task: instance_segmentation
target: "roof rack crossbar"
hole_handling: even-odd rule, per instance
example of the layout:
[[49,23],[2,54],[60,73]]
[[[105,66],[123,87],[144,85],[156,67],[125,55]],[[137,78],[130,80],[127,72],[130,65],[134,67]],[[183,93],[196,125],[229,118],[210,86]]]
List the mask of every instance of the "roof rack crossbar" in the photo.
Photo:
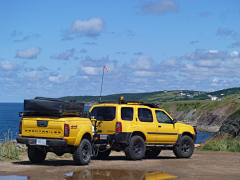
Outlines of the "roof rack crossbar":
[[119,97],[118,101],[100,101],[99,104],[105,104],[103,103],[110,104],[130,104],[143,105],[153,108],[159,108],[156,104],[152,103],[147,103],[139,101],[133,101],[121,100]]

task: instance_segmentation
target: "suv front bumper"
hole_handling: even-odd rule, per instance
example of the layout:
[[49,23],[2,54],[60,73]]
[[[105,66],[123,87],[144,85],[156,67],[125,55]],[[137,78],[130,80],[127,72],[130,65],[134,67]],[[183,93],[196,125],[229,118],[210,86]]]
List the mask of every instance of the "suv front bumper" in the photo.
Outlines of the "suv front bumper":
[[[67,141],[65,140],[56,139],[52,139],[36,138],[20,137],[15,139],[17,140],[17,142],[22,144],[26,144],[28,146],[41,146],[56,147],[67,147]],[[46,141],[46,145],[37,144],[37,139],[47,140]]]

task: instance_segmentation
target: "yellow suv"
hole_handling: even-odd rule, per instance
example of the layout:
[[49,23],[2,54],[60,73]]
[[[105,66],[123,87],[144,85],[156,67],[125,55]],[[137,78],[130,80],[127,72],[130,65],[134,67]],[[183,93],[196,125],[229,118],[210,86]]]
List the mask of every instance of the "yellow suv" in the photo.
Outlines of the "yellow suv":
[[122,98],[115,102],[101,102],[100,104],[92,106],[90,110],[91,114],[92,122],[95,126],[95,134],[93,140],[93,146],[95,157],[99,159],[106,159],[112,150],[119,151],[124,150],[126,157],[132,160],[141,160],[144,156],[147,158],[156,158],[163,149],[172,149],[177,158],[188,158],[193,154],[194,148],[194,143],[196,140],[196,131],[194,127],[189,125],[178,123],[165,111],[159,108],[155,104],[129,101],[126,101]]

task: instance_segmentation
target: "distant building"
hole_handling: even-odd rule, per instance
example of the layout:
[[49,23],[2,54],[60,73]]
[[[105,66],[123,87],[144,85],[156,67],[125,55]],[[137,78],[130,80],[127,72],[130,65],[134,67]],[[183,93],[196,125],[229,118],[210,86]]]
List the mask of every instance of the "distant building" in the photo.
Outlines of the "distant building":
[[211,96],[211,100],[213,101],[217,101],[224,100],[215,96]]
[[214,101],[215,101],[219,98],[215,96],[211,96],[211,100]]

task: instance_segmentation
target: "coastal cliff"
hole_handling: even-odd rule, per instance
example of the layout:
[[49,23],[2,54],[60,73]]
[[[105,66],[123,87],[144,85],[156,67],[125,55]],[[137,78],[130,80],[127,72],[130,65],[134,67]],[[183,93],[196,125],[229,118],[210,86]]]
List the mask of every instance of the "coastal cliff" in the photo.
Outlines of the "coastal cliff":
[[[239,133],[239,120],[240,116],[236,114],[240,113],[240,98],[230,98],[225,100],[219,101],[192,101],[176,102],[164,103],[159,106],[169,112],[172,117],[183,123],[192,125],[197,126],[197,130],[201,131],[214,132],[218,132],[223,124],[226,126],[228,124],[231,126],[231,124],[238,124],[238,126],[235,125],[235,133],[237,128]],[[227,122],[233,121],[236,123],[229,123]],[[226,127],[228,129],[232,129],[229,127]]]

